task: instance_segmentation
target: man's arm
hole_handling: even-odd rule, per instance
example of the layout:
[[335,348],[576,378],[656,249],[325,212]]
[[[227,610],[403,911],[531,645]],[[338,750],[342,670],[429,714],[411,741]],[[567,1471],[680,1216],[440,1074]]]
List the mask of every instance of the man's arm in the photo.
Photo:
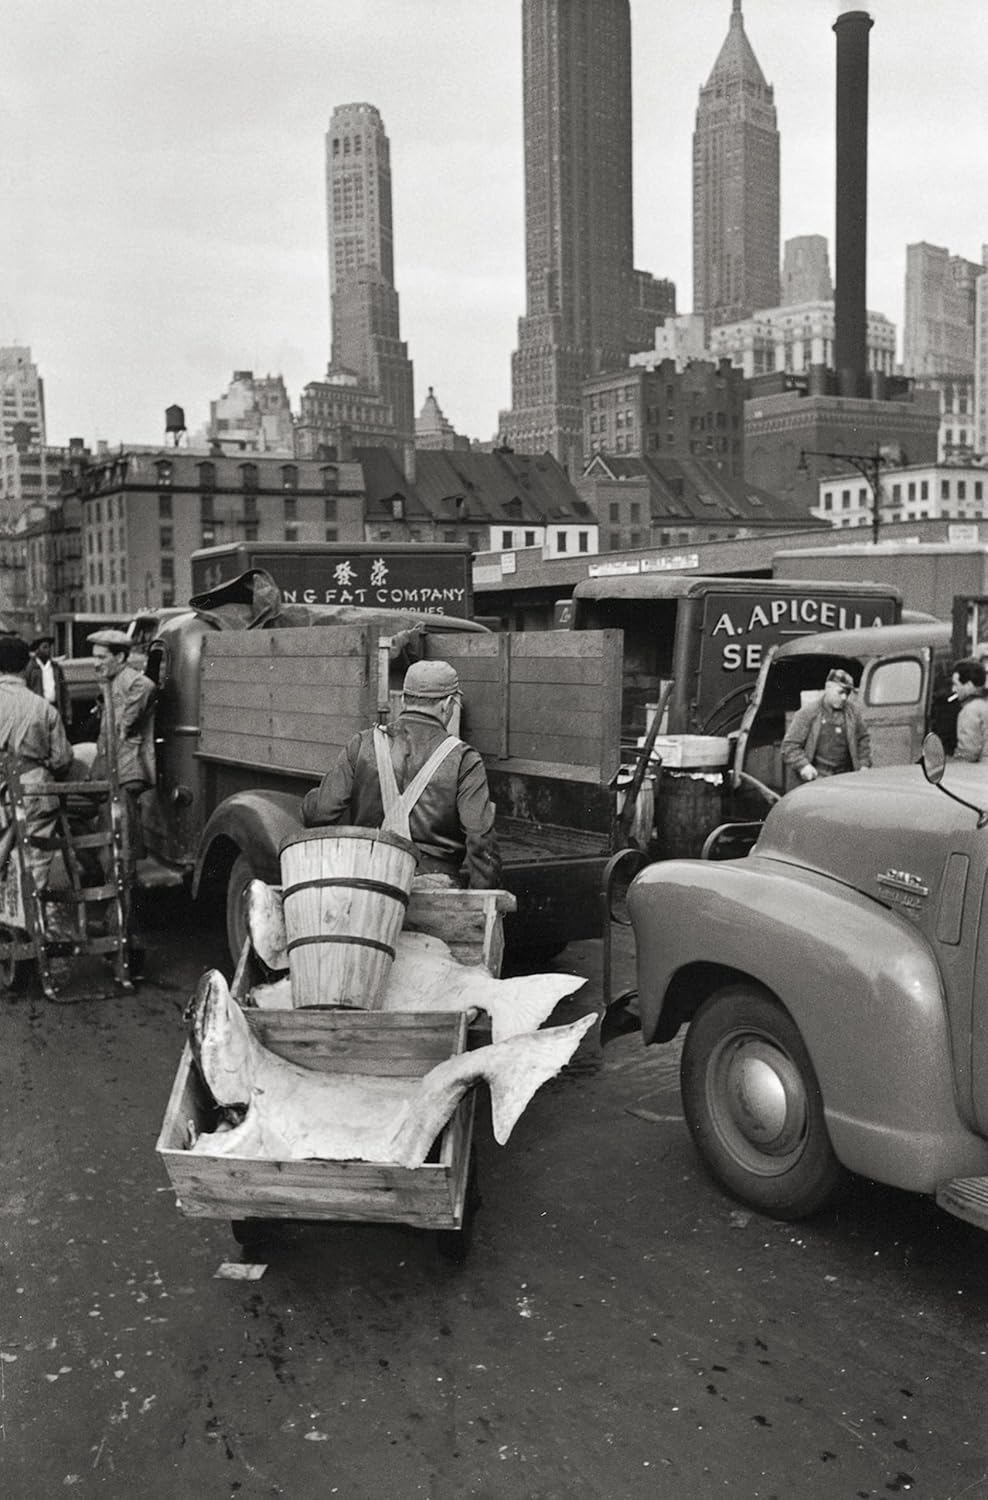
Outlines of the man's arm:
[[119,712],[118,735],[122,737],[136,737],[147,715],[151,711],[156,693],[156,688],[150,679],[141,674],[137,674],[126,683]]
[[814,710],[811,706],[798,710],[794,715],[789,729],[782,742],[781,755],[783,762],[800,774],[810,763],[804,748],[809,735]]
[[861,712],[856,710],[855,715],[857,755],[859,768],[867,768],[872,766],[872,759],[869,730]]
[[67,737],[61,716],[52,705],[47,705],[50,711],[49,724],[49,750],[48,765],[55,779],[64,779],[70,770],[73,760],[73,751]]
[[466,843],[465,866],[470,889],[499,889],[502,884],[502,868],[497,839],[494,829],[495,809],[490,797],[485,767],[479,753],[469,746],[461,757],[457,794],[457,812]]
[[301,813],[302,823],[307,827],[340,825],[350,822],[350,808],[360,736],[352,738],[340,754],[335,764],[324,776],[318,788],[309,791],[303,800]]

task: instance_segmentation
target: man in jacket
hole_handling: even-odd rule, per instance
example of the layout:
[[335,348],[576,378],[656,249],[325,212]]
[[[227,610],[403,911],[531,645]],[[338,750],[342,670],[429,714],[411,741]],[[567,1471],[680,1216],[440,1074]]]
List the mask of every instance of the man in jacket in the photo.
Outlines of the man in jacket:
[[781,747],[782,760],[804,781],[809,782],[819,777],[840,774],[872,765],[868,729],[851,697],[854,690],[853,678],[845,670],[833,669],[828,674],[820,700],[796,711]]
[[959,660],[953,668],[951,701],[960,701],[962,705],[957,718],[955,759],[971,762],[988,762],[988,695],[985,690],[986,670],[983,662],[972,658]]
[[[108,687],[112,708],[112,747],[116,757],[117,774],[124,801],[125,842],[124,855],[125,873],[132,878],[136,870],[137,860],[144,854],[139,803],[142,793],[155,784],[153,718],[155,688],[150,679],[129,664],[130,638],[121,630],[107,629],[89,635],[98,683]],[[97,779],[106,774],[111,733],[104,708],[101,714],[93,776]]]
[[[72,764],[72,753],[61,718],[55,708],[27,686],[25,675],[29,661],[29,648],[23,640],[14,636],[2,636],[0,640],[0,749],[14,757],[25,791],[32,792],[52,779],[65,779]],[[24,854],[39,895],[46,886],[54,851],[42,845],[54,834],[58,805],[56,797],[29,795],[25,797],[25,815],[30,842]]]
[[68,691],[64,670],[51,654],[53,639],[49,635],[35,639],[30,646],[31,655],[26,672],[26,683],[30,689],[55,707],[65,725],[69,724],[70,708]]
[[[448,728],[459,702],[459,682],[455,669],[446,661],[425,661],[412,664],[404,679],[402,709],[395,724],[383,732],[371,729],[353,736],[317,789],[309,792],[303,801],[302,819],[306,827],[344,825],[374,828],[395,827],[395,818],[389,815],[397,791],[399,803],[418,775],[444,746],[446,753],[415,801],[401,810],[419,854],[419,873],[448,877],[451,883],[478,889],[497,889],[501,880],[501,867],[494,827],[494,812],[483,762],[477,750],[448,735]],[[382,792],[381,770],[390,786]]]

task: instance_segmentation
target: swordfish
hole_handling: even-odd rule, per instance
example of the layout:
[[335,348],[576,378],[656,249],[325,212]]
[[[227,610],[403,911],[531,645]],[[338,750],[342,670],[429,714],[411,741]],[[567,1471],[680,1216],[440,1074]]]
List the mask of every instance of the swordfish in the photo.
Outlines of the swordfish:
[[203,974],[191,1003],[191,1047],[203,1079],[218,1105],[242,1116],[237,1124],[198,1136],[190,1150],[207,1155],[282,1160],[322,1159],[420,1166],[469,1087],[485,1080],[490,1088],[493,1134],[503,1145],[536,1091],[566,1065],[597,1018],[594,1012],[568,1025],[519,1036],[446,1059],[420,1078],[324,1074],[287,1061],[266,1049],[254,1034],[222,975],[214,969]]
[[[576,975],[554,973],[497,979],[482,966],[462,964],[454,958],[447,944],[438,937],[412,931],[400,933],[380,1010],[387,1012],[481,1010],[490,1017],[492,1042],[497,1043],[514,1035],[534,1031],[546,1021],[561,1000],[572,995],[587,982]],[[267,968],[275,972],[288,968],[287,939],[281,893],[256,879],[248,885],[246,909],[248,930],[253,948]],[[291,1009],[293,1002],[290,980],[283,978],[255,987],[252,1000],[260,1009]],[[332,1003],[334,996],[313,996],[312,1003]]]

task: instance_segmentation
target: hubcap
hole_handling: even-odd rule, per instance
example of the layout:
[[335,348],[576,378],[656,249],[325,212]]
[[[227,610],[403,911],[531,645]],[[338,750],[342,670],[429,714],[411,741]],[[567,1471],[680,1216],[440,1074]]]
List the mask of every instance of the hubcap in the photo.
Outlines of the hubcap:
[[786,1052],[767,1037],[747,1033],[726,1038],[712,1057],[708,1077],[708,1100],[711,1118],[725,1145],[748,1167],[769,1176],[789,1169],[804,1149],[807,1125],[807,1100],[800,1073]]

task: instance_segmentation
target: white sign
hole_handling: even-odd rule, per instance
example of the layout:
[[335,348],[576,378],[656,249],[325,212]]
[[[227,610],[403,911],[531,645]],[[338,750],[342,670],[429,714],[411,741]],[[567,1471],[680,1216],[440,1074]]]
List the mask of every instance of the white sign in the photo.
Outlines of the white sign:
[[639,560],[625,560],[592,564],[588,566],[588,578],[631,575],[641,573],[641,564]]
[[473,568],[473,579],[475,586],[486,584],[496,584],[501,581],[502,571],[499,564],[475,564]]
[[506,552],[501,554],[501,571],[503,575],[512,574],[516,573],[517,561],[515,552]]
[[979,528],[977,524],[949,524],[947,530],[947,539],[949,543],[966,544],[977,544],[979,540]]
[[693,553],[664,556],[642,560],[641,571],[646,573],[661,571],[677,571],[699,567],[699,554]]

